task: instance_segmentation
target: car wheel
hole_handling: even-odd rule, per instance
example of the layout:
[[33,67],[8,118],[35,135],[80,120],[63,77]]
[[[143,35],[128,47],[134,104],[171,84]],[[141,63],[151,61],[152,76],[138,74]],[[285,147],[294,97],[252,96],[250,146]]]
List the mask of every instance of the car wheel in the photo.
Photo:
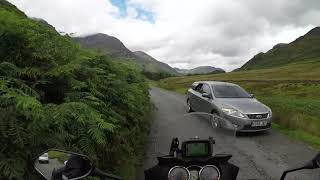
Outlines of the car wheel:
[[191,106],[190,100],[188,98],[187,103],[187,111],[188,113],[193,112],[193,110]]

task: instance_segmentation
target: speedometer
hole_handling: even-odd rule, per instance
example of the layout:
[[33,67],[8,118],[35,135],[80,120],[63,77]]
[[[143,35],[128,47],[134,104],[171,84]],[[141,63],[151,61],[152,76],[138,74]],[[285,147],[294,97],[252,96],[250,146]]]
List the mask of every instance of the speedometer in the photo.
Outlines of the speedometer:
[[200,180],[219,180],[220,178],[220,172],[218,168],[216,166],[212,165],[208,165],[204,166],[200,171],[199,174]]
[[189,180],[190,178],[190,172],[184,167],[178,166],[174,166],[176,167],[171,168],[168,174],[168,180]]

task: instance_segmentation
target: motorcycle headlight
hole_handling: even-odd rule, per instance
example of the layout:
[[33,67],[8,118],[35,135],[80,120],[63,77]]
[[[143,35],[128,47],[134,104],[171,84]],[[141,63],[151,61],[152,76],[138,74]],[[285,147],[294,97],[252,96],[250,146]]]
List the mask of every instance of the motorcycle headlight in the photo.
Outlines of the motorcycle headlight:
[[242,113],[237,110],[230,108],[222,108],[221,110],[226,114],[232,116],[243,118],[247,118],[247,116],[246,115]]

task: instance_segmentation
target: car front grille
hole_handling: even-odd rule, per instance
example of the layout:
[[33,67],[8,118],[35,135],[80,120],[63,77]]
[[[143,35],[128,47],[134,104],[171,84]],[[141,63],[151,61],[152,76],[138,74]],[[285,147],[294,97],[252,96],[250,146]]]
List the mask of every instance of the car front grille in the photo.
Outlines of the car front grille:
[[247,114],[248,118],[251,119],[263,119],[268,118],[268,113],[263,113],[265,114]]

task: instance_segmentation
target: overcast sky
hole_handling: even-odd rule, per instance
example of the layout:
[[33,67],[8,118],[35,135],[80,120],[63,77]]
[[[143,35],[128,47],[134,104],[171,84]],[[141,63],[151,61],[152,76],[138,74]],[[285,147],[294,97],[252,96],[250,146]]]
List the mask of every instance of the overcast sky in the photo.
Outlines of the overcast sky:
[[202,65],[208,65],[222,68],[229,71],[239,67],[259,52],[265,52],[276,44],[291,42],[314,27],[320,25],[320,0],[8,0],[31,17],[42,18],[55,27],[59,31],[70,33],[75,33],[80,36],[100,32],[117,37],[132,51],[143,50],[157,59],[175,67],[186,68],[191,68]]

